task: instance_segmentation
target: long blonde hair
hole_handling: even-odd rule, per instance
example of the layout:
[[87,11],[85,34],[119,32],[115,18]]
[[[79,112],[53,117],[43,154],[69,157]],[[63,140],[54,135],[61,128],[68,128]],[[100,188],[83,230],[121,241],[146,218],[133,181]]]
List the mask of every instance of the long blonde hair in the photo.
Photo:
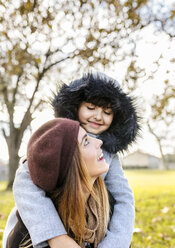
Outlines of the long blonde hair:
[[101,215],[103,216],[104,225],[103,226],[103,232],[104,236],[106,232],[109,219],[109,211],[110,211],[108,198],[108,194],[103,180],[101,176],[97,178],[92,187],[91,179],[89,175],[85,164],[82,159],[78,146],[77,146],[74,154],[72,164],[70,167],[64,183],[63,187],[59,188],[52,192],[50,196],[53,201],[56,208],[62,220],[66,230],[69,236],[73,237],[76,242],[80,245],[82,244],[84,238],[86,217],[85,214],[85,206],[87,198],[85,192],[90,193],[97,203],[99,211],[101,211]]
[[[103,216],[103,236],[105,236],[109,220],[109,215],[110,209],[109,205],[108,194],[103,180],[101,176],[97,178],[92,187],[91,180],[87,170],[86,166],[81,157],[79,149],[77,144],[73,158],[72,163],[69,169],[63,186],[56,189],[52,192],[48,193],[48,196],[50,196],[61,218],[65,228],[69,236],[71,237],[81,246],[84,238],[86,218],[85,213],[85,206],[87,198],[85,192],[90,193],[97,203],[99,211],[101,212],[101,216]],[[27,248],[32,246],[31,239],[27,239],[26,242],[22,241],[19,247],[22,248]]]

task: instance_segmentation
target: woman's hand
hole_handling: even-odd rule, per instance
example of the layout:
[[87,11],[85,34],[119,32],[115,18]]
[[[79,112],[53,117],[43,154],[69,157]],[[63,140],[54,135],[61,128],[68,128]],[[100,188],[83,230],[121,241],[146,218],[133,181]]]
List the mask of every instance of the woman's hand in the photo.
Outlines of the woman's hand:
[[48,241],[49,246],[52,248],[81,248],[74,240],[67,235],[60,235],[62,236],[58,236],[49,240]]

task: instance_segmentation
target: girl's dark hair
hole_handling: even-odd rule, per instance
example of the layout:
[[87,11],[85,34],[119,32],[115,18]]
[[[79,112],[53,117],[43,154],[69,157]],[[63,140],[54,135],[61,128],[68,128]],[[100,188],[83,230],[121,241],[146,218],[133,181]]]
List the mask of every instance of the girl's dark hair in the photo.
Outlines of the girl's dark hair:
[[57,117],[64,117],[69,118],[74,120],[78,120],[78,111],[79,107],[82,102],[88,102],[98,106],[105,107],[105,108],[110,105],[114,113],[114,117],[111,125],[109,129],[102,133],[99,137],[103,142],[103,148],[109,152],[114,153],[128,149],[128,145],[135,141],[135,140],[140,128],[139,122],[139,118],[136,112],[136,107],[133,99],[127,94],[123,92],[119,84],[116,80],[111,78],[104,74],[100,73],[88,73],[81,78],[77,80],[73,81],[68,85],[62,85],[52,101],[52,105],[54,108],[56,118]]
[[52,104],[54,108],[56,118],[57,117],[62,116],[72,119],[78,120],[78,108],[82,102],[88,102],[98,106],[106,108],[110,104],[114,112],[116,105],[116,98],[117,96],[114,91],[114,87],[119,87],[119,84],[114,80],[101,73],[94,74],[88,73],[81,78],[72,82],[71,82],[69,86],[65,85],[65,84],[61,86],[58,94],[54,98]]

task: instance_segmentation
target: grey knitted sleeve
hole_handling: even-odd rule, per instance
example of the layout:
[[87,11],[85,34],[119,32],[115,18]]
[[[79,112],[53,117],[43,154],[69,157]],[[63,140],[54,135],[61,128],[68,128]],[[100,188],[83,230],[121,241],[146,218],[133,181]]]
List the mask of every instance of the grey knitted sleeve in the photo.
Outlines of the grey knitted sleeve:
[[35,185],[32,181],[29,175],[28,166],[26,161],[25,164],[20,165],[16,175],[13,187],[13,191],[15,199],[16,204],[21,217],[28,230],[32,240],[34,247],[37,248],[45,247],[47,243],[46,242],[47,240],[52,238],[66,233],[65,229],[57,212],[50,198],[46,196],[45,191]]
[[111,219],[109,224],[109,228],[107,232],[106,236],[103,240],[98,246],[98,248],[129,248],[132,238],[134,228],[135,214],[134,198],[133,193],[124,174],[123,170],[119,161],[117,155],[112,155],[108,153],[105,153],[106,161],[110,163],[110,168],[108,172],[105,177],[105,181],[107,188],[110,192],[115,200],[114,211]]

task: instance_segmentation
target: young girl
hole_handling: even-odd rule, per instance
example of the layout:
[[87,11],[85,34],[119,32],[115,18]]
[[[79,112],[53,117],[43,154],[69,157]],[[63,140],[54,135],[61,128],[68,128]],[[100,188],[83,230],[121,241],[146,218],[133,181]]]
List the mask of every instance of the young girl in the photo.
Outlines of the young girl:
[[[135,108],[133,103],[133,99],[123,92],[116,80],[112,79],[105,75],[100,73],[89,73],[83,77],[70,83],[70,85],[63,85],[53,101],[53,105],[56,116],[64,117],[80,121],[81,126],[91,135],[94,135],[103,141],[103,151],[105,159],[109,165],[109,169],[108,173],[104,173],[103,177],[108,190],[114,198],[114,207],[113,212],[105,238],[99,243],[98,248],[128,248],[131,242],[133,231],[135,214],[134,207],[134,200],[133,193],[129,186],[124,174],[116,153],[126,150],[130,144],[134,141],[139,130],[138,119]],[[27,163],[23,163],[19,168],[17,172],[13,187],[16,204],[21,217],[28,229],[35,248],[36,247],[45,247],[48,239],[51,247],[51,242],[54,247],[73,248],[77,248],[77,244],[67,236],[67,233],[51,200],[45,196],[45,192],[39,188],[35,186],[29,176]],[[9,229],[15,224],[15,219],[10,225]],[[38,208],[40,208],[40,214],[36,213]],[[46,214],[50,218],[45,218]],[[5,238],[8,232],[8,230],[5,234]]]
[[[101,147],[102,141],[98,139],[88,136],[85,130],[79,126],[79,122],[62,118],[57,118],[42,125],[32,136],[29,141],[27,151],[27,159],[31,178],[35,184],[45,190],[52,199],[55,206],[61,218],[65,228],[69,235],[82,247],[91,247],[96,248],[98,244],[103,238],[106,232],[109,219],[109,204],[107,191],[103,180],[100,175],[108,171],[109,167],[104,158]],[[33,247],[27,230],[17,212],[18,221],[8,237],[6,248]]]

